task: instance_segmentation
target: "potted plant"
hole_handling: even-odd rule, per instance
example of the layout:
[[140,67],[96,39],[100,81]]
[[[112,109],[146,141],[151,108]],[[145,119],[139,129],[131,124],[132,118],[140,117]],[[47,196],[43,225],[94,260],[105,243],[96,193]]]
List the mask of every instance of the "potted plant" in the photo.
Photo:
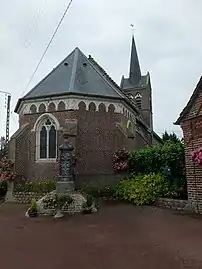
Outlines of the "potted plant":
[[35,199],[32,199],[30,208],[28,209],[28,213],[29,217],[37,217],[38,215],[37,207],[37,203]]
[[54,218],[62,218],[64,215],[61,211],[63,207],[67,206],[67,207],[71,204],[73,200],[69,195],[65,194],[58,194],[56,195],[56,199],[54,205],[54,206],[56,210],[56,214],[55,214]]
[[84,214],[88,214],[92,213],[93,200],[93,196],[91,195],[86,195],[86,201],[83,205],[83,208],[82,213]]

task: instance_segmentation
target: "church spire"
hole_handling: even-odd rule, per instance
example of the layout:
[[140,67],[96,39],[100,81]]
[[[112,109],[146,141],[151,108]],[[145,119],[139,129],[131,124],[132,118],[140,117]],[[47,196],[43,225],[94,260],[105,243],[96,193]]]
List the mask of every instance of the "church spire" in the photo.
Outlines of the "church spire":
[[141,72],[138,58],[137,51],[134,38],[134,34],[132,37],[131,58],[130,61],[130,70],[129,79],[132,85],[137,85],[139,82],[141,78]]

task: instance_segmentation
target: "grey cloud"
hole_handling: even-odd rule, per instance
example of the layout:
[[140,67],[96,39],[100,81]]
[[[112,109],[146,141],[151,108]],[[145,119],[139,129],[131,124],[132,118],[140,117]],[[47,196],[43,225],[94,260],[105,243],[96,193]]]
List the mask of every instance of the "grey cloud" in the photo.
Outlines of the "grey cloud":
[[[80,1],[75,0],[72,5],[56,37],[29,88],[33,86],[41,79],[77,46],[86,54],[91,54],[112,77],[119,84],[122,74],[128,76],[128,69],[130,53],[131,37],[130,23],[134,23],[136,29],[135,34],[141,67],[143,74],[150,70],[153,89],[154,122],[157,132],[162,133],[165,129],[169,131],[176,130],[180,134],[180,129],[172,125],[186,103],[196,84],[202,69],[201,59],[202,55],[201,46],[202,33],[201,29],[202,21],[201,13],[202,2],[197,0],[173,0],[169,1],[155,0],[128,0],[122,1],[108,0],[96,1],[92,0]],[[67,4],[65,0],[55,1],[37,0],[33,1],[17,0],[3,2],[3,7],[0,11],[0,70],[1,78],[0,89],[12,92],[12,111],[18,98],[22,96],[23,91],[43,52]],[[0,134],[4,135],[5,125],[5,110],[0,117]],[[17,116],[12,114],[11,134],[18,126]],[[43,11],[35,22],[33,20],[39,8]],[[0,94],[0,107],[4,106],[4,96]]]

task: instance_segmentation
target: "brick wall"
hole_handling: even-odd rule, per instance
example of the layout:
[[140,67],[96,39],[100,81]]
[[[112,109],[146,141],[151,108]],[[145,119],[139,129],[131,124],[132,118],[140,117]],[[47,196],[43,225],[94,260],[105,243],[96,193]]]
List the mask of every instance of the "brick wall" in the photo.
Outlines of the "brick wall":
[[[199,127],[202,126],[202,117],[201,110],[202,98],[202,94],[199,94],[194,104],[186,117],[181,123],[180,125],[183,131],[185,145],[186,169],[187,182],[188,198],[190,203],[195,211],[202,213],[202,166],[194,165],[190,155],[193,150],[197,148],[202,146],[202,128]],[[197,119],[197,124],[195,123]]]
[[[111,158],[113,153],[120,148],[133,149],[137,146],[135,144],[136,139],[129,139],[116,127],[116,123],[122,121],[126,124],[128,119],[121,114],[113,112],[113,107],[107,112],[103,106],[100,107],[99,111],[95,111],[93,103],[89,111],[85,109],[85,103],[79,105],[79,110],[71,111],[64,110],[62,111],[50,111],[58,120],[61,127],[65,127],[65,119],[78,119],[78,132],[75,141],[75,151],[77,159],[76,172],[78,174],[79,182],[85,179],[85,181],[97,181],[99,176],[102,178],[112,178],[109,180],[113,180],[113,174]],[[23,154],[19,149],[24,145],[27,149],[23,155],[26,156],[26,178],[33,180],[45,178],[52,179],[57,176],[55,163],[39,163],[35,162],[36,150],[35,152],[36,139],[35,132],[31,131],[32,130],[37,119],[43,113],[34,113],[32,114],[27,114],[20,117],[20,126],[26,123],[29,123],[29,127],[27,131],[27,139],[21,138],[18,143],[18,147],[19,154]],[[25,163],[21,163],[20,155],[16,158],[16,164],[19,168]],[[58,145],[62,144],[62,138],[60,133],[58,131]]]

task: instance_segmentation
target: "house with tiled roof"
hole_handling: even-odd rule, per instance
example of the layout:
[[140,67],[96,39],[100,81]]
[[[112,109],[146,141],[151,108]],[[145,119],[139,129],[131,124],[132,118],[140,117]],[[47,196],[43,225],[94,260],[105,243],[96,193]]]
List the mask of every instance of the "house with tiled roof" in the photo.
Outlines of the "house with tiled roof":
[[201,77],[194,90],[189,100],[184,108],[180,114],[177,120],[174,124],[176,125],[180,125],[183,131],[183,133],[185,148],[186,172],[187,182],[188,198],[190,207],[197,212],[202,213],[202,165],[198,164],[192,160],[192,153],[198,149],[202,147],[202,77]]
[[91,56],[87,57],[83,54],[79,48],[75,48],[62,62],[30,91],[23,97],[18,100],[15,111],[19,116],[19,129],[11,138],[9,145],[9,155],[15,161],[16,171],[19,175],[31,180],[38,179],[50,179],[57,176],[56,167],[56,160],[59,154],[58,150],[59,146],[63,142],[62,133],[65,131],[71,132],[71,140],[77,160],[76,165],[76,182],[82,184],[90,181],[103,182],[114,180],[114,173],[112,167],[112,155],[117,149],[125,148],[129,150],[133,150],[154,144],[162,143],[161,138],[153,131],[152,92],[149,72],[143,77],[141,73],[134,37],[132,41],[129,78],[122,78],[120,87],[115,83],[104,70]]

